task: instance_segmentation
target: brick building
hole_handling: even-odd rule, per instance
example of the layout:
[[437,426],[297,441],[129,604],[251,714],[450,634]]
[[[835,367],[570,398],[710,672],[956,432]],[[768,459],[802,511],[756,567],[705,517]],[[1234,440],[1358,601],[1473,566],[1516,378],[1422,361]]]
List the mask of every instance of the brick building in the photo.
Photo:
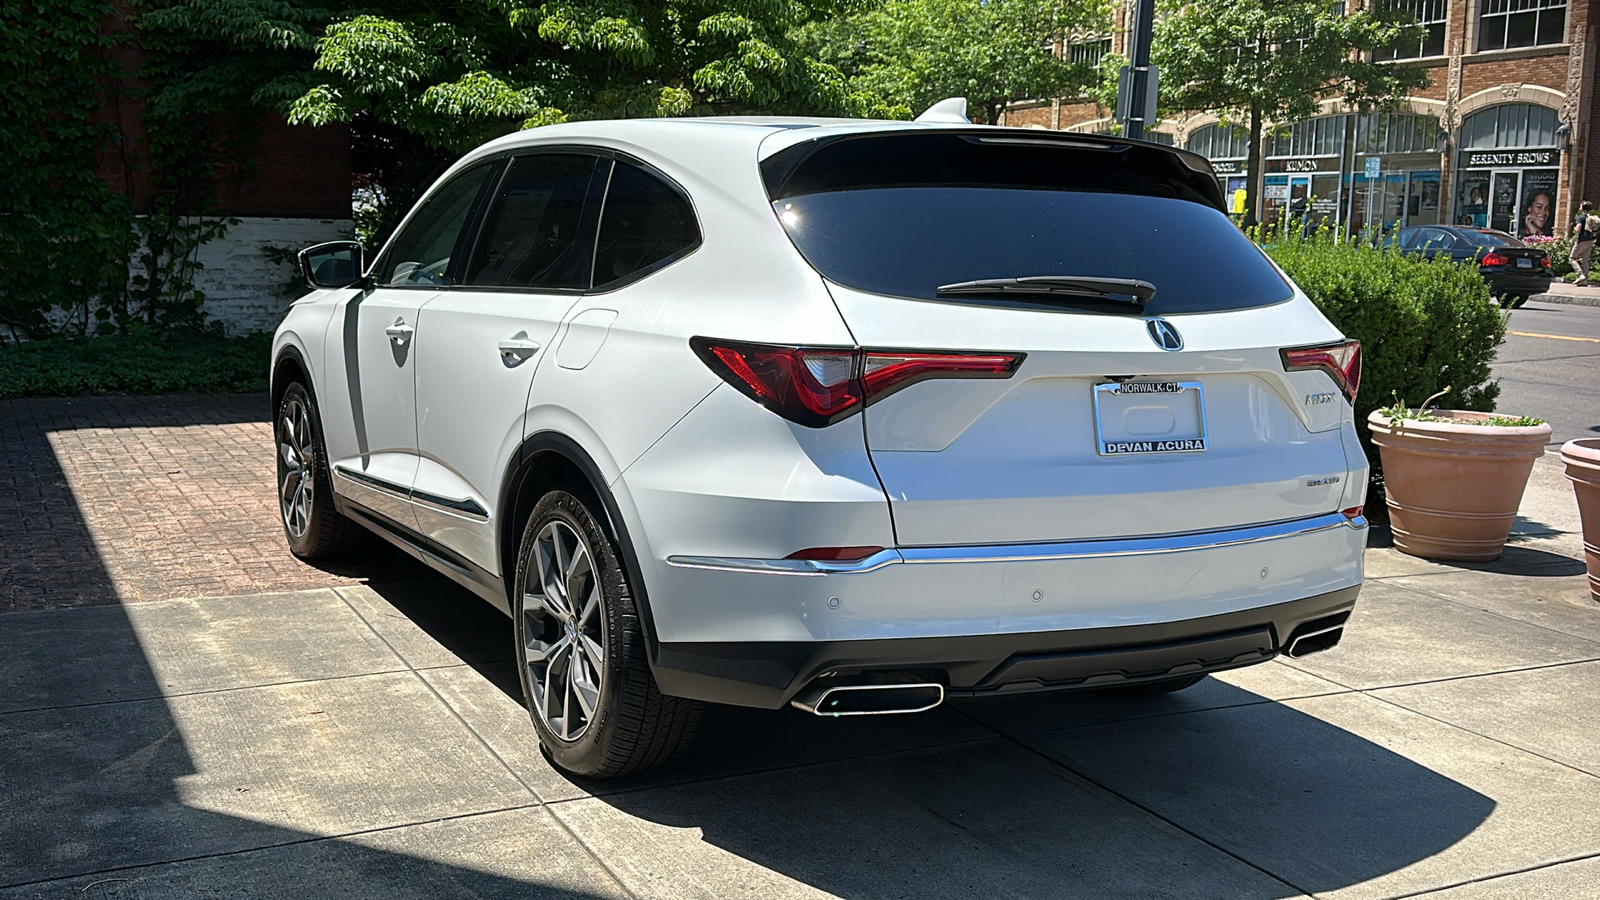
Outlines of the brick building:
[[[239,219],[221,238],[203,246],[197,254],[203,266],[194,283],[207,297],[204,310],[234,334],[275,329],[292,297],[287,288],[294,276],[293,267],[272,251],[298,249],[320,242],[354,236],[351,214],[351,145],[348,127],[313,128],[288,126],[278,114],[262,114],[249,130],[254,144],[240,154],[227,154],[219,178],[206,193],[212,199],[207,208],[194,212]],[[126,196],[137,214],[147,213],[153,193],[145,145],[143,82],[138,75],[145,58],[125,0],[115,0],[103,31],[134,36],[109,50],[122,78],[107,82],[100,117],[114,124],[119,138],[99,155],[98,174],[112,189]],[[220,147],[228,136],[220,131],[214,137]]]
[[[1600,135],[1596,135],[1596,27],[1600,0],[1401,0],[1427,29],[1421,43],[1385,55],[1427,68],[1431,83],[1386,112],[1362,114],[1337,100],[1323,101],[1320,115],[1304,121],[1277,124],[1264,138],[1261,195],[1263,219],[1288,207],[1305,209],[1317,219],[1353,228],[1446,223],[1488,225],[1518,234],[1562,234],[1580,199],[1600,200]],[[1227,195],[1241,206],[1248,136],[1211,115],[1164,115],[1151,138],[1199,152],[1210,158]],[[1092,102],[1059,100],[1015,105],[1004,114],[1008,125],[1086,132],[1111,131],[1113,112]],[[1123,52],[1127,39],[1125,7],[1111,36],[1069,45],[1067,52],[1086,61],[1108,52]]]

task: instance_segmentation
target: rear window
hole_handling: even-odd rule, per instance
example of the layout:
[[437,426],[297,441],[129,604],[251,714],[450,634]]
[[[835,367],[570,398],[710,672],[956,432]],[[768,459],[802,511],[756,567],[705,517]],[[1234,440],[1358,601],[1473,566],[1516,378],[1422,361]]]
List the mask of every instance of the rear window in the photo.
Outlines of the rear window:
[[1168,149],[1129,142],[939,135],[895,135],[846,140],[819,148],[803,145],[780,153],[763,165],[775,211],[800,252],[824,277],[854,289],[909,298],[938,299],[938,286],[983,279],[1040,276],[1135,279],[1152,283],[1157,291],[1142,312],[1149,315],[1241,309],[1282,302],[1292,296],[1289,286],[1262,254],[1220,210],[1221,196],[1213,176]]
[[1481,247],[1521,247],[1525,246],[1520,240],[1505,232],[1489,230],[1466,232],[1469,241]]

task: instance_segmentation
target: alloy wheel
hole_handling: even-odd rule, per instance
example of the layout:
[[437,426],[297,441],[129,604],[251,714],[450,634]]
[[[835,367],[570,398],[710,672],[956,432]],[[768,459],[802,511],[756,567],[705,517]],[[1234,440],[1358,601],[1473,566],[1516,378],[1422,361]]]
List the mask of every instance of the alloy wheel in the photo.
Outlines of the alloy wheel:
[[535,712],[554,735],[565,741],[575,741],[589,728],[598,706],[603,678],[605,657],[605,625],[601,589],[592,553],[581,535],[564,521],[554,520],[544,526],[534,544],[523,587],[522,624],[523,658]]
[[308,408],[303,399],[297,397],[289,400],[284,406],[277,425],[278,462],[280,505],[283,521],[292,539],[297,540],[304,536],[310,525],[314,499],[315,481],[313,464],[315,455]]

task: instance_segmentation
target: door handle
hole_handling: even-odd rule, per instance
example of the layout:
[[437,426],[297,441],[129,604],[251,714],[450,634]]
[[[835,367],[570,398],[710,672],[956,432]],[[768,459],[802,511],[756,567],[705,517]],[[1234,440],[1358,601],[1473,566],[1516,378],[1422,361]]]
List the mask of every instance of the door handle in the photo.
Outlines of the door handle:
[[498,343],[498,349],[503,363],[508,367],[515,367],[534,355],[540,348],[540,344],[523,336],[503,340]]
[[413,336],[414,328],[406,323],[403,318],[397,318],[394,324],[386,328],[385,332],[391,340],[399,346],[405,343]]

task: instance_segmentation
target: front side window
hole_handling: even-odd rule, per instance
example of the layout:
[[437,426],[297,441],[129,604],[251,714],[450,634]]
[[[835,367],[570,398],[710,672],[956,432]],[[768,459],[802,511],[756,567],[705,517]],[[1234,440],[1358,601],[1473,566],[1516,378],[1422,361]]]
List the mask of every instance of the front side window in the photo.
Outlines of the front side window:
[[432,194],[413,214],[393,240],[378,272],[377,283],[386,286],[439,286],[450,284],[447,271],[463,229],[489,175],[498,169],[497,163],[485,163],[460,174]]
[[656,176],[631,163],[617,161],[605,199],[594,270],[594,287],[599,288],[618,283],[671,261],[699,244],[700,234],[693,209],[683,194]]
[[1567,4],[1565,0],[1481,0],[1478,50],[1491,50],[1557,44],[1564,42]]
[[587,289],[594,246],[594,198],[609,162],[584,154],[540,154],[515,158],[494,194],[464,282],[471,285],[555,289]]

